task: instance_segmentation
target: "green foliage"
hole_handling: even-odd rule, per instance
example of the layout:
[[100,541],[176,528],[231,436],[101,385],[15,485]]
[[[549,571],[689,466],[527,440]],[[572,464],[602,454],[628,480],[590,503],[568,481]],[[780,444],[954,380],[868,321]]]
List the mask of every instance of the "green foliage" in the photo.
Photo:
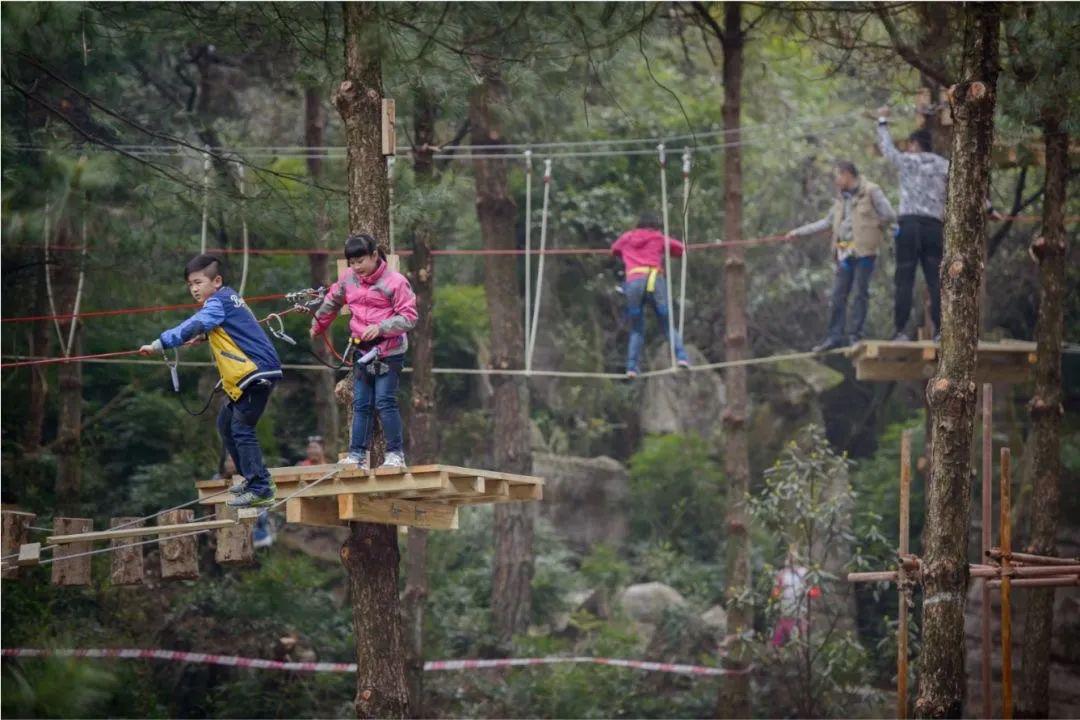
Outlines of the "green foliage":
[[631,507],[631,537],[638,542],[652,544],[667,544],[676,551],[699,559],[716,558],[722,537],[717,519],[723,515],[724,484],[721,469],[711,456],[708,445],[696,435],[647,436],[641,449],[630,459]]

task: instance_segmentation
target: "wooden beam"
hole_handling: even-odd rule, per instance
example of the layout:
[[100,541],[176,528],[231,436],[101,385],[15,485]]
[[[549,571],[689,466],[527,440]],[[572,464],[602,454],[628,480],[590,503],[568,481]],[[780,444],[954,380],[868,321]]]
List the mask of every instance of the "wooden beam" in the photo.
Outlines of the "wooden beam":
[[[254,559],[254,553],[251,524],[247,522],[239,522],[239,511],[224,504],[215,505],[215,514],[218,519],[231,521],[231,525],[220,528],[216,533],[215,561],[219,564],[226,565],[242,565],[252,563]],[[244,508],[244,510],[251,509],[258,510],[257,508]]]
[[[18,552],[22,546],[26,544],[29,534],[29,526],[33,524],[36,515],[25,512],[4,510],[2,514],[2,539],[0,543],[3,557],[7,557]],[[2,570],[0,576],[4,579],[10,579],[18,577],[18,565],[16,564]]]
[[[198,579],[199,575],[197,536],[190,536],[162,539],[160,543],[161,579],[168,580]],[[187,524],[190,530],[197,523],[193,523],[194,511],[190,509],[181,509],[163,513],[159,520],[163,526]]]
[[338,502],[336,497],[298,497],[289,499],[286,503],[286,522],[292,523],[326,527],[339,527],[348,523],[339,518]]
[[[378,476],[370,475],[332,478],[304,489],[298,497],[336,496],[345,494],[398,493],[420,490],[438,490],[452,487],[447,473],[443,471],[411,473]],[[202,486],[198,488],[202,504],[215,504],[224,502],[226,498],[222,496],[212,497],[216,491],[213,487]],[[287,494],[301,490],[297,481],[276,480],[280,494]]]
[[[111,560],[110,583],[115,586],[132,586],[142,584],[144,576],[143,546],[137,544],[133,536],[118,536],[111,541],[111,547],[115,549],[110,554]],[[143,519],[136,517],[118,517],[111,519],[110,526],[115,527],[119,525],[142,525]]]
[[[58,545],[53,552],[52,581],[53,585],[70,586],[84,586],[91,584],[91,557],[82,554],[90,551],[92,546],[89,540]],[[55,531],[64,534],[73,534],[88,533],[93,527],[92,519],[80,518],[68,518],[56,517],[53,526]],[[82,556],[64,559],[76,555]]]
[[381,115],[382,121],[382,154],[385,156],[391,156],[395,155],[396,149],[396,104],[394,99],[390,98],[383,98]]
[[50,536],[45,539],[48,544],[60,545],[79,542],[91,542],[99,540],[111,540],[116,539],[181,533],[202,529],[215,529],[227,527],[236,524],[236,520],[213,520],[169,525],[124,528],[119,530],[111,530]]
[[458,517],[457,508],[451,505],[410,500],[369,498],[363,495],[349,494],[338,496],[339,517],[343,520],[410,526],[420,528],[449,530],[458,528]]
[[19,567],[38,565],[40,561],[41,543],[30,543],[20,546],[16,563]]

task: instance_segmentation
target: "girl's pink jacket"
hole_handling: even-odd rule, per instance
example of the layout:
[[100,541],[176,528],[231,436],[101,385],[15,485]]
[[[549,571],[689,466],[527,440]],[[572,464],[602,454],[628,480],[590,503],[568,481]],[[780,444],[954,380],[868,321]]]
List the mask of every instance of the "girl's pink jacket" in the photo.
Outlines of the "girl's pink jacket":
[[343,305],[347,304],[351,313],[350,330],[353,336],[359,337],[371,324],[379,327],[379,354],[383,357],[404,354],[408,346],[406,333],[414,327],[417,319],[415,295],[405,275],[389,269],[385,261],[380,261],[379,267],[369,276],[364,277],[347,268],[329,290],[323,303],[315,313],[313,324],[317,334],[324,332],[338,314]]

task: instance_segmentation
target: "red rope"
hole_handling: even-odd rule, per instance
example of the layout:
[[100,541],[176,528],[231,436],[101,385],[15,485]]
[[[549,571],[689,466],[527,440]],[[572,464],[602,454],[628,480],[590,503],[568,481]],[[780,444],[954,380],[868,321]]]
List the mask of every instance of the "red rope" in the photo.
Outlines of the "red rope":
[[116,357],[138,354],[138,349],[94,354],[90,354],[67,357],[51,358],[21,361],[9,363],[4,363],[0,364],[0,369],[7,369],[26,366],[30,366],[54,364],[65,364],[90,359]]
[[[80,312],[77,317],[81,319],[91,317],[101,317],[149,313],[185,309],[194,309],[202,306],[196,303],[159,306],[129,308],[84,312]],[[0,323],[62,320],[71,320],[77,316],[73,314],[60,314],[56,315],[46,315],[0,318]],[[274,300],[284,298],[285,294],[270,294],[245,298],[248,303]]]

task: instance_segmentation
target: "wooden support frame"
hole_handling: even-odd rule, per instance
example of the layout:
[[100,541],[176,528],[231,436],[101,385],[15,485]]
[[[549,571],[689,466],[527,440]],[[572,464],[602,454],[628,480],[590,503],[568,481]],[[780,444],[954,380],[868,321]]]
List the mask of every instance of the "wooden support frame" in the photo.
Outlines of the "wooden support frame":
[[[992,430],[993,386],[987,382],[982,388],[983,414],[982,442],[981,533],[981,548],[984,556],[989,552],[992,538]],[[990,579],[984,579],[981,589],[980,645],[981,657],[981,684],[983,696],[983,717],[988,719],[993,717],[991,660]]]
[[1011,550],[1011,457],[1009,447],[1002,447],[1000,451],[1000,487],[999,491],[1000,521],[999,532],[1002,551],[1000,595],[1001,625],[1000,635],[1002,668],[1002,719],[1011,720],[1013,716],[1012,693],[1012,637],[1011,614],[1011,583],[1009,554]]
[[406,500],[370,498],[362,495],[349,494],[338,496],[337,500],[340,519],[348,521],[358,521],[408,526],[426,529],[449,530],[457,530],[459,524],[457,507],[441,503]]
[[392,98],[383,98],[381,104],[381,128],[382,154],[385,156],[394,156],[396,152],[396,101]]
[[911,430],[905,430],[902,435],[901,447],[900,496],[899,521],[899,552],[901,559],[898,571],[897,689],[896,709],[898,718],[906,718],[908,714],[907,703],[908,695],[908,609],[906,589],[907,578],[905,565],[902,559],[909,554],[910,518],[911,452]]
[[[864,381],[887,381],[926,380],[936,372],[939,344],[928,340],[902,342],[896,341],[864,340],[858,343],[849,350],[849,355],[856,369],[856,379]],[[976,379],[982,382],[1001,382],[1020,383],[1030,381],[1035,355],[1035,343],[1015,341],[983,342],[978,344],[976,360]]]
[[[22,546],[26,545],[29,534],[29,528],[36,518],[36,514],[12,510],[3,510],[2,515],[2,540],[0,544],[2,555],[6,557],[21,551]],[[17,562],[0,571],[0,576],[4,579],[12,579],[18,577],[19,566]]]

